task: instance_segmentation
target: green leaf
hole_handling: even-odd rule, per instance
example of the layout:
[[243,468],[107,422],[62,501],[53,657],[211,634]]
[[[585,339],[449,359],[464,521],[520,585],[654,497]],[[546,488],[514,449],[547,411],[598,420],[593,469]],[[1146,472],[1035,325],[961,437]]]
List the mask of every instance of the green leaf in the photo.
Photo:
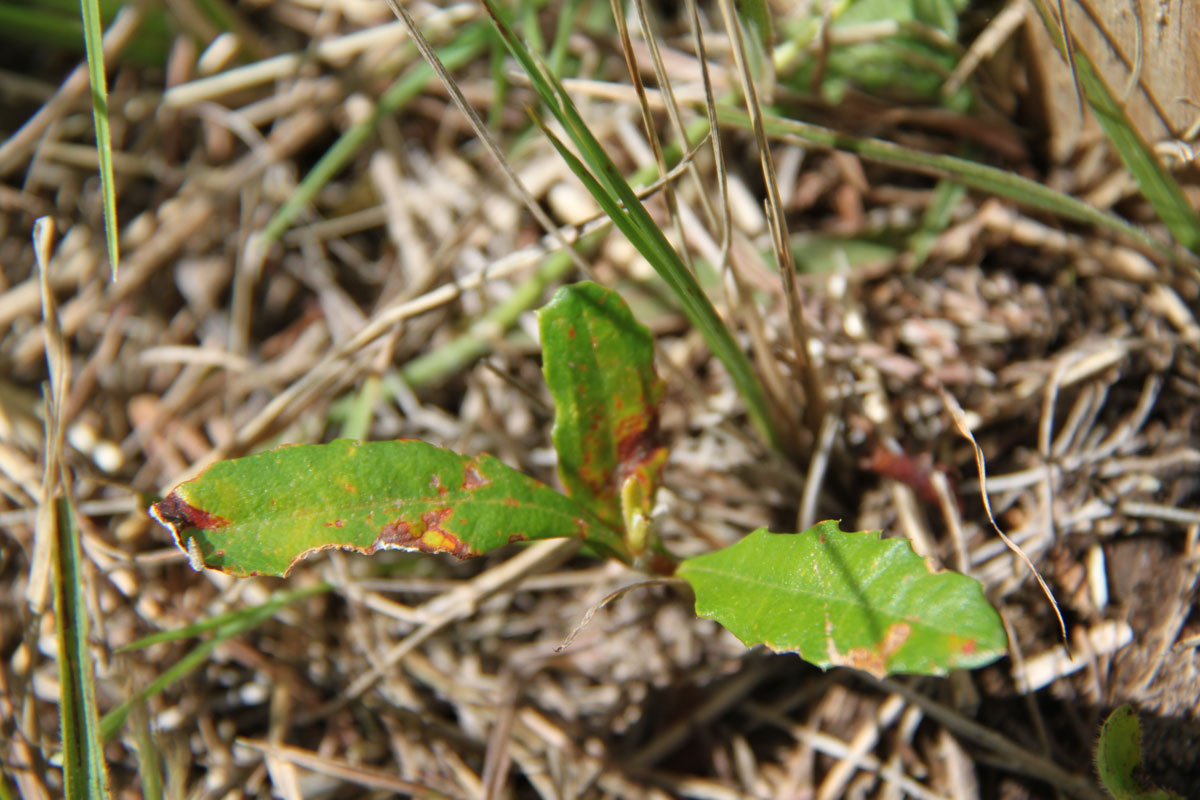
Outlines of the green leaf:
[[621,537],[579,504],[490,456],[466,457],[421,441],[362,442],[339,439],[329,444],[286,446],[252,456],[216,463],[195,479],[182,483],[150,510],[154,517],[173,532],[177,545],[187,552],[195,568],[207,567],[241,577],[257,575],[285,576],[301,558],[319,550],[339,548],[370,554],[383,549],[449,553],[461,559],[479,555],[514,541],[578,536],[603,554],[626,558]]
[[[945,78],[962,54],[958,47],[959,13],[967,4],[961,0],[842,0],[807,6],[807,12],[789,15],[778,22],[781,43],[775,54],[783,85],[807,94],[816,90],[828,102],[839,103],[850,90],[901,103],[939,102],[964,111],[971,105],[971,90],[963,89],[943,97]],[[883,25],[893,30],[880,36],[855,35]],[[818,47],[822,58],[811,56]]]
[[828,520],[798,534],[776,534],[760,529],[728,548],[683,561],[676,574],[693,585],[697,614],[717,620],[748,646],[762,643],[773,650],[794,652],[819,667],[852,666],[879,677],[891,673],[945,674],[950,669],[979,667],[1005,655],[1008,642],[998,614],[985,599],[980,583],[966,576],[936,569],[915,554],[906,540],[881,538],[878,532],[849,533],[838,530],[836,523]]
[[1136,776],[1142,762],[1141,737],[1140,723],[1135,712],[1128,703],[1114,710],[1102,726],[1096,750],[1096,768],[1102,783],[1109,793],[1118,800],[1181,800],[1177,794],[1160,790],[1144,788]]
[[668,451],[658,440],[658,405],[666,388],[654,370],[653,338],[648,329],[638,323],[618,293],[594,283],[585,282],[561,288],[538,315],[544,362],[544,375],[554,400],[556,412],[552,438],[558,457],[558,473],[567,493],[613,527],[623,528],[621,491],[630,478],[641,487],[637,511],[647,517]]

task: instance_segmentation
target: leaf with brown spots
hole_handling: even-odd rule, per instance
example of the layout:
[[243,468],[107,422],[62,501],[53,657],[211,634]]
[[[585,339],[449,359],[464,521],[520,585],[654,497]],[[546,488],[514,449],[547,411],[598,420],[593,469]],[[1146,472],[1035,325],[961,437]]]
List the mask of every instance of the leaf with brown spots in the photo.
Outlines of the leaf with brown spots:
[[844,532],[828,520],[797,534],[774,534],[761,529],[726,549],[685,560],[675,574],[690,583],[696,594],[696,613],[717,620],[747,645],[764,644],[773,650],[794,652],[819,667],[852,666],[880,677],[892,673],[945,674],[948,670],[981,667],[1006,654],[1008,641],[998,614],[988,602],[978,581],[959,573],[935,570],[902,539],[881,539],[878,532]]
[[[653,339],[648,329],[638,323],[618,293],[594,283],[584,282],[562,288],[538,314],[545,377],[555,403],[555,420],[552,437],[558,456],[558,473],[567,494],[620,530],[630,514],[640,513],[648,517],[667,452],[658,437],[658,406],[665,388],[655,371]],[[624,491],[640,507],[622,510],[622,490],[631,480],[638,491]]]
[[286,446],[244,458],[219,462],[194,479],[180,484],[150,510],[152,515],[169,530],[196,568],[205,567],[241,577],[256,575],[286,575],[301,558],[323,549],[340,548],[370,554],[384,548],[449,554],[463,560],[515,541],[562,537],[582,537],[595,551],[628,559],[621,537],[578,503],[489,456],[468,457],[417,440],[360,443],[340,439],[329,444]]

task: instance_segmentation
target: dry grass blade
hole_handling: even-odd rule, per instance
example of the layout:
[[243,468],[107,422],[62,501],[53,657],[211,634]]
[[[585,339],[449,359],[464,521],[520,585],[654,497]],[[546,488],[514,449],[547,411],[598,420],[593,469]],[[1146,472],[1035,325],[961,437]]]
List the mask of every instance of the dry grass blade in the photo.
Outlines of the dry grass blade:
[[[661,141],[652,114],[630,36],[623,3],[618,0],[612,0],[611,6],[622,50],[633,87],[637,94],[644,127],[660,174],[666,174],[668,170]],[[678,238],[683,241],[683,233],[678,201],[672,184],[668,183],[664,185],[663,191]],[[695,272],[688,252],[685,247],[680,253],[684,264],[690,271]],[[644,8],[641,14],[644,22]],[[656,61],[656,70],[660,63]]]
[[[763,380],[765,390],[770,394],[772,411],[776,414],[782,431],[791,431],[797,427],[799,413],[792,401],[792,386],[783,373],[783,367],[772,351],[766,331],[767,325],[743,273],[732,257],[735,235],[725,151],[717,115],[717,104],[701,22],[695,0],[688,0],[687,7],[689,32],[695,49],[703,89],[704,107],[710,133],[719,211],[712,208],[706,192],[700,191],[707,217],[719,232],[719,256],[715,263],[719,272],[732,280],[735,295],[728,304],[741,312],[750,333],[755,363]],[[673,119],[676,103],[670,98],[671,90],[668,81],[663,87],[668,96],[664,106]]]
[[[398,78],[381,97],[376,110],[366,119],[353,126],[343,134],[335,145],[329,148],[296,189],[274,215],[264,228],[258,243],[263,247],[269,246],[285,232],[302,210],[309,205],[317,194],[361,149],[383,120],[395,114],[422,91],[434,74],[429,63],[419,62]],[[474,22],[443,49],[440,56],[434,55],[444,74],[440,77],[446,81],[449,69],[472,61],[482,53],[487,35],[486,30],[480,22]]]
[[388,651],[374,668],[352,682],[331,706],[317,710],[315,716],[322,717],[354,700],[372,687],[390,669],[400,662],[411,652],[452,623],[472,614],[484,600],[510,587],[530,574],[552,569],[564,562],[580,548],[579,540],[549,540],[535,543],[519,554],[468,583],[431,600],[423,606],[420,613],[426,618],[426,622]]
[[[82,64],[73,71],[51,99],[15,133],[0,144],[0,175],[6,175],[21,166],[24,160],[37,146],[45,130],[63,114],[69,107],[88,87],[90,81],[88,65]],[[103,37],[103,58],[108,60],[116,56],[138,29],[143,17],[141,11],[135,6],[123,6]]]
[[[46,465],[38,511],[37,534],[52,565],[50,582],[54,598],[54,623],[57,641],[58,695],[62,751],[64,796],[70,800],[105,800],[110,796],[107,766],[99,730],[92,658],[89,637],[89,611],[84,598],[88,583],[84,573],[79,529],[71,497],[71,488],[64,460],[65,403],[70,387],[69,352],[63,336],[56,303],[47,275],[54,232],[53,222],[45,217],[34,224],[35,253],[41,278],[43,319],[50,389],[45,399]],[[35,612],[43,612],[44,597],[30,596]]]
[[961,88],[967,79],[985,58],[994,53],[1024,22],[1029,10],[1029,0],[1008,0],[1002,11],[988,22],[988,26],[983,33],[974,40],[968,50],[947,79],[942,89],[943,96],[948,97]]
[[352,785],[417,798],[447,798],[451,796],[424,785],[400,779],[389,773],[331,759],[318,753],[288,746],[248,738],[237,741],[239,745],[256,750],[270,756]]
[[1078,110],[1082,114],[1084,102],[1084,94],[1082,89],[1076,62],[1075,46],[1070,31],[1066,11],[1065,0],[1057,0],[1059,33],[1064,43],[1064,52],[1072,79]]
[[790,235],[785,221],[774,162],[763,123],[762,111],[745,50],[741,26],[731,0],[722,0],[720,8],[732,49],[760,159],[766,192],[767,217],[771,232],[771,240],[783,288],[796,362],[802,374],[805,391],[804,418],[811,434],[815,438],[825,414],[826,400],[819,368],[813,361],[812,349],[796,280]]
[[[547,234],[558,238],[562,235],[558,228],[532,196],[512,167],[503,150],[495,140],[471,104],[467,101],[457,83],[449,73],[408,12],[398,0],[388,0],[388,4],[394,13],[406,26],[410,36],[427,62],[432,66],[446,88],[458,109],[468,120],[475,134],[488,150],[499,166],[523,204],[539,223]],[[590,275],[590,269],[565,239],[559,239],[564,251],[572,254],[572,260],[582,273]]]
[[981,725],[958,712],[918,692],[901,682],[890,679],[884,679],[879,682],[883,687],[902,696],[964,739],[975,742],[991,750],[1008,768],[1025,772],[1043,779],[1070,796],[1084,800],[1102,800],[1105,795],[1087,778],[1070,772],[1043,756],[1029,751],[1000,734]]
[[980,479],[980,495],[986,515],[992,527],[1007,547],[1024,562],[1034,576],[1053,609],[1057,619],[1063,642],[1069,642],[1066,626],[1056,598],[1033,562],[1020,546],[1006,535],[996,521],[988,494],[986,465],[983,451],[972,432],[965,413],[956,399],[939,384],[938,392],[959,433],[969,441],[974,452],[975,464]]
[[589,607],[577,625],[571,630],[563,641],[555,648],[555,652],[560,652],[568,648],[582,631],[590,622],[595,614],[616,600],[633,590],[658,585],[668,585],[679,586],[683,585],[680,581],[673,579],[656,579],[639,581],[622,587],[611,592],[597,603]]
[[46,461],[42,478],[35,538],[25,599],[35,613],[44,613],[51,588],[51,575],[58,529],[58,515],[56,504],[61,489],[60,466],[64,433],[62,399],[66,393],[69,365],[66,348],[58,318],[58,308],[49,275],[55,227],[51,219],[42,218],[34,225],[34,249],[37,262],[50,390],[45,407],[50,412],[45,419]]

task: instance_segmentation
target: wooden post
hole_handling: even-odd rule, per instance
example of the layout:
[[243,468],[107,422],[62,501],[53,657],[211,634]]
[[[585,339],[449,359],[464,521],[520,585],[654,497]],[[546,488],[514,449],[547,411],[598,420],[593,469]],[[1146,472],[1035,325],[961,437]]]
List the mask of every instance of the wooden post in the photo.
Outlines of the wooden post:
[[[1124,98],[1126,110],[1137,129],[1149,143],[1179,138],[1200,118],[1200,3],[1195,0],[1065,0],[1068,23],[1080,50],[1086,52],[1117,98]],[[1050,138],[1050,156],[1058,162],[1070,156],[1087,128],[1080,121],[1068,67],[1055,51],[1035,11],[1028,14],[1026,43],[1034,78],[1040,82],[1045,105],[1044,112]],[[1141,66],[1136,85],[1125,94],[1137,69],[1139,32],[1141,40]]]

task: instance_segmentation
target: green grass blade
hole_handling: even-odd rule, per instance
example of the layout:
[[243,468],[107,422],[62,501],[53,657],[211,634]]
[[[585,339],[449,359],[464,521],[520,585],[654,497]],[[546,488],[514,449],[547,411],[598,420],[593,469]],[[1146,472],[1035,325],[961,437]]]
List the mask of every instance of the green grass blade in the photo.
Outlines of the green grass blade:
[[[1133,126],[1121,105],[1114,97],[1082,48],[1074,47],[1073,52],[1076,77],[1087,101],[1106,135],[1137,182],[1142,193],[1179,244],[1195,253],[1200,253],[1200,218],[1185,197],[1179,185],[1156,157]],[[1036,5],[1048,32],[1059,51],[1065,53],[1065,40],[1044,1],[1039,0]]]
[[104,741],[111,740],[121,729],[133,709],[205,663],[213,650],[223,642],[255,627],[271,617],[280,609],[293,602],[331,589],[327,583],[301,589],[275,593],[268,601],[258,606],[237,610],[203,622],[146,637],[122,649],[128,650],[161,642],[191,637],[203,632],[212,631],[213,635],[200,644],[131,697],[104,715],[100,722],[100,735]]
[[116,211],[111,135],[108,123],[108,105],[105,70],[102,42],[102,27],[98,0],[80,0],[86,55],[92,92],[92,102],[103,203],[106,238],[113,280],[117,278],[119,266],[118,223]]
[[493,88],[491,106],[488,113],[488,124],[490,128],[501,128],[505,109],[505,104],[510,87],[508,79],[504,69],[505,59],[505,50],[502,46],[499,35],[493,31],[489,31],[489,72]]
[[546,51],[545,41],[541,31],[538,16],[539,9],[537,4],[528,0],[518,0],[518,16],[522,19],[524,28],[528,33],[528,43],[531,51],[544,55]]
[[715,356],[724,364],[746,405],[748,414],[762,436],[776,449],[780,443],[763,389],[748,359],[736,343],[710,301],[600,143],[591,132],[562,86],[525,48],[501,16],[492,0],[483,0],[510,51],[529,77],[537,93],[566,131],[582,158],[576,158],[558,141],[555,146],[615,223],[664,280],[677,298],[685,315],[704,338]]
[[[550,285],[564,279],[575,266],[569,252],[561,250],[547,255],[534,275],[519,284],[511,294],[474,322],[465,333],[437,349],[409,361],[402,369],[403,380],[411,387],[428,387],[490,352],[497,337],[514,325],[519,317],[535,305]],[[593,235],[584,239],[576,246],[580,249],[590,249],[599,238]]]
[[562,77],[567,55],[567,48],[570,37],[576,28],[575,24],[581,0],[567,0],[558,13],[558,18],[555,33],[547,59],[552,74],[560,78]]
[[919,227],[909,238],[908,247],[913,256],[914,270],[924,264],[936,239],[950,224],[953,212],[966,195],[966,187],[959,182],[942,179],[934,189],[932,201],[923,214]]
[[163,783],[162,766],[163,759],[144,712],[137,712],[134,717],[134,738],[139,780],[142,800],[162,800],[165,796]]
[[221,642],[253,628],[270,617],[280,605],[270,602],[261,606],[239,612],[234,621],[218,628],[212,637],[199,645],[124,702],[107,713],[100,721],[101,734],[104,740],[109,740],[119,732],[133,708],[160,693],[168,686],[180,679],[207,661],[210,654]]
[[68,800],[86,800],[109,797],[108,781],[97,716],[91,655],[88,649],[88,616],[83,594],[82,556],[79,533],[69,502],[64,498],[57,501],[56,543],[54,565],[54,590],[58,647],[58,657],[65,796]]
[[[850,136],[824,127],[764,113],[764,127],[768,135],[777,139],[855,153],[866,159],[954,180],[970,188],[985,192],[1068,219],[1095,225],[1122,235],[1167,257],[1172,255],[1170,248],[1130,223],[1112,214],[1100,210],[1082,201],[1036,182],[997,168],[953,156],[927,153],[882,140]],[[720,123],[750,130],[750,117],[739,109],[723,105],[716,107]]]
[[[419,94],[434,77],[433,69],[423,61],[412,66],[385,91],[371,116],[347,129],[318,161],[267,224],[262,234],[261,244],[265,247],[277,240],[288,228],[303,209],[329,180],[342,170],[378,127],[380,120],[395,113]],[[439,56],[450,70],[470,61],[482,52],[488,41],[489,28],[483,24],[475,24],[464,29],[455,40],[438,51]]]
[[349,409],[342,427],[341,438],[364,439],[369,438],[371,424],[374,417],[374,412],[381,395],[381,379],[379,374],[373,372],[366,375],[361,384],[353,394],[350,399]]
[[772,13],[766,0],[742,0],[736,4],[738,14],[742,23],[746,25],[755,33],[762,52],[770,52],[774,37],[772,21]]
[[251,609],[240,609],[205,619],[199,622],[167,631],[161,631],[141,638],[119,648],[118,652],[128,652],[167,642],[196,637],[236,623],[245,616],[248,611],[268,607],[275,611],[289,604],[308,597],[330,591],[333,587],[329,584],[321,583],[307,588],[277,593],[264,603]]
[[7,771],[0,764],[0,800],[19,800],[18,794],[8,778]]

